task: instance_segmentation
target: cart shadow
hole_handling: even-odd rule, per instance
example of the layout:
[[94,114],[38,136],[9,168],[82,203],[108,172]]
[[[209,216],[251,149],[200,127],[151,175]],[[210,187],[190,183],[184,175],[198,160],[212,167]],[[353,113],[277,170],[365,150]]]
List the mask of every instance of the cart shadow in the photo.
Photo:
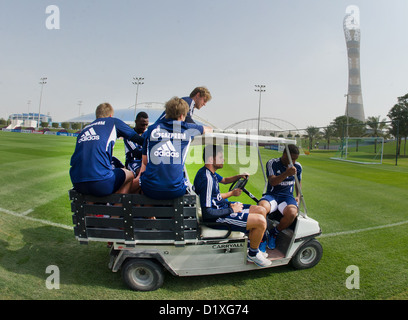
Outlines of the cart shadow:
[[[167,274],[162,288],[172,292],[180,293],[185,292],[190,292],[193,290],[198,291],[212,288],[213,287],[226,287],[230,286],[237,288],[248,286],[248,281],[255,280],[259,281],[260,280],[269,278],[274,274],[283,274],[295,271],[291,266],[284,265],[270,268],[262,268],[238,272],[221,274],[185,277],[178,277]],[[209,299],[213,299],[213,297],[208,297]]]
[[108,267],[109,257],[109,251],[106,247],[106,244],[101,242],[84,245],[80,245],[74,237],[72,231],[50,226],[41,226],[43,227],[21,229],[22,238],[17,243],[13,240],[9,242],[4,240],[0,240],[0,266],[10,272],[20,275],[24,274],[33,276],[43,280],[45,289],[45,282],[50,275],[46,270],[48,266],[57,266],[59,270],[59,283],[62,285],[76,284],[97,286],[113,288],[123,288],[123,284],[118,279],[118,275],[111,272]]

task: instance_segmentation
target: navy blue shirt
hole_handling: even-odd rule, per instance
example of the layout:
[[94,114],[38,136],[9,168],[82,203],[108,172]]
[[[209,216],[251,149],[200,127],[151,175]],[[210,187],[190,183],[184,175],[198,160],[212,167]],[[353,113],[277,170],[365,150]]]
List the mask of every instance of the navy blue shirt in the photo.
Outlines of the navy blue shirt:
[[186,181],[184,177],[184,165],[190,143],[194,136],[203,134],[204,126],[164,118],[149,127],[145,133],[146,140],[145,140],[142,153],[147,156],[147,164],[146,169],[141,176],[141,184],[142,190],[146,189],[157,192],[178,191],[186,190]]
[[224,178],[217,173],[212,173],[208,168],[204,166],[197,173],[194,180],[194,190],[200,199],[200,203],[202,210],[203,217],[203,221],[214,221],[220,217],[227,216],[233,212],[233,210],[230,206],[230,202],[227,200],[222,198],[219,188],[219,182]]
[[104,180],[113,176],[112,161],[112,156],[113,148],[117,138],[122,137],[132,139],[138,134],[124,122],[117,118],[111,117],[99,118],[94,121],[83,129],[77,138],[75,150],[71,158],[70,176],[73,183]]
[[[271,186],[268,182],[267,190],[266,194],[279,195],[289,195],[293,194],[294,187],[295,183],[295,176],[289,176],[279,184],[275,186]],[[286,171],[287,167],[282,164],[281,158],[276,158],[268,161],[266,165],[267,173],[267,177],[272,175],[277,176],[281,174]],[[302,167],[300,163],[297,162],[293,165],[296,167],[298,180],[301,181],[302,175]]]
[[[193,99],[189,97],[183,97],[182,99],[186,101],[189,106],[189,110],[186,116],[185,121],[186,122],[195,124],[194,119],[193,121],[192,117],[194,110],[195,103]],[[163,111],[163,112],[160,116],[156,122],[163,120],[165,117],[165,111]]]

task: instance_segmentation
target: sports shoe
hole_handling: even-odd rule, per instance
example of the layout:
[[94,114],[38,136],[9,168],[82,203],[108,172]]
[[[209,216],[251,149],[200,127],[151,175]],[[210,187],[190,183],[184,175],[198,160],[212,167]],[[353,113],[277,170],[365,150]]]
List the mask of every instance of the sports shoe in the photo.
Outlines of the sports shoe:
[[275,237],[273,236],[269,233],[268,234],[268,238],[266,242],[267,242],[267,247],[272,250],[276,248]]
[[257,266],[262,267],[267,267],[271,265],[272,263],[271,261],[265,258],[263,253],[261,251],[257,251],[259,252],[254,256],[247,255],[247,261],[255,263]]
[[259,250],[262,252],[266,252],[267,242],[268,241],[262,241],[259,246]]

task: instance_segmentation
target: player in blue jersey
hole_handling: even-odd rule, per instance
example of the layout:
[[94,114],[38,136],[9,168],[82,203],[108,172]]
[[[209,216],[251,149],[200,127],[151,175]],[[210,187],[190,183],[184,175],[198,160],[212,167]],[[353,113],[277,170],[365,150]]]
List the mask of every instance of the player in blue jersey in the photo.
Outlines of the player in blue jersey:
[[[130,140],[125,139],[124,141],[126,161],[125,162],[125,167],[134,173],[135,177],[137,176],[141,167],[142,159],[142,154],[143,144],[139,144]],[[134,129],[139,135],[143,135],[147,128],[149,124],[149,118],[146,112],[141,111],[137,115],[135,121],[135,125]]]
[[247,259],[252,262],[261,267],[271,266],[271,261],[267,259],[267,254],[260,251],[259,247],[266,229],[266,211],[262,206],[250,205],[244,205],[238,202],[229,202],[227,198],[241,195],[242,189],[235,189],[226,193],[221,193],[219,187],[219,183],[225,184],[235,182],[241,177],[247,174],[224,178],[215,171],[223,167],[224,160],[222,147],[215,145],[207,145],[203,152],[203,157],[205,164],[197,173],[194,182],[194,190],[200,198],[200,202],[204,222],[214,222],[227,223],[230,227],[232,231],[249,232],[250,246],[248,253]]
[[122,137],[143,145],[143,138],[121,120],[113,117],[114,111],[112,107],[109,103],[101,103],[96,110],[96,120],[83,129],[77,138],[75,150],[71,158],[70,176],[74,189],[83,194],[89,194],[97,196],[105,196],[114,193],[128,193],[132,183],[134,176],[132,172],[123,168],[112,168],[112,154],[114,145],[117,137]]
[[[188,112],[184,121],[188,123],[195,123],[192,117],[195,109],[199,110],[209,102],[212,98],[212,97],[209,91],[206,87],[197,87],[191,92],[189,97],[183,97],[182,99],[186,101],[189,107],[189,108]],[[165,118],[165,112],[166,114],[165,110],[158,119],[157,121],[161,120]]]
[[[295,145],[288,145],[290,155],[292,160],[293,166],[291,166],[286,149],[283,152],[282,157],[269,160],[266,165],[268,181],[267,190],[259,202],[259,205],[264,207],[269,214],[277,210],[283,215],[278,225],[269,231],[268,247],[271,249],[275,249],[275,239],[278,233],[290,226],[297,216],[300,193],[295,182],[295,174],[300,182],[302,177],[302,165],[296,161],[299,155],[299,148]],[[293,194],[294,190],[296,190],[296,199]]]
[[140,179],[140,185],[143,193],[149,197],[156,199],[171,199],[179,197],[186,193],[187,185],[187,181],[184,175],[184,165],[190,143],[194,137],[213,130],[210,128],[195,124],[187,123],[184,121],[188,112],[188,104],[181,98],[174,97],[166,103],[165,107],[166,117],[152,125],[148,129],[145,134],[146,139],[143,147],[142,160],[142,165]]

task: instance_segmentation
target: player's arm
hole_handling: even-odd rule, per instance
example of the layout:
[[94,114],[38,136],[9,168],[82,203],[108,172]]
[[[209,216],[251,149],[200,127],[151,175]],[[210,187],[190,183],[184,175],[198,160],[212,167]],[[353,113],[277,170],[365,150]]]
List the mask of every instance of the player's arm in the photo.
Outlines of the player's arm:
[[220,181],[219,182],[224,184],[228,184],[233,183],[240,179],[241,178],[249,177],[249,175],[248,173],[244,173],[240,175],[237,175],[229,177],[225,177]]
[[293,165],[292,167],[288,167],[285,172],[281,173],[280,175],[276,175],[272,174],[268,176],[268,181],[271,186],[275,186],[279,184],[284,181],[287,177],[292,176],[295,174],[296,174],[296,169]]
[[238,197],[242,192],[242,190],[237,188],[238,189],[235,189],[225,193],[221,193],[221,197],[224,199],[226,199],[232,196],[234,196]]

